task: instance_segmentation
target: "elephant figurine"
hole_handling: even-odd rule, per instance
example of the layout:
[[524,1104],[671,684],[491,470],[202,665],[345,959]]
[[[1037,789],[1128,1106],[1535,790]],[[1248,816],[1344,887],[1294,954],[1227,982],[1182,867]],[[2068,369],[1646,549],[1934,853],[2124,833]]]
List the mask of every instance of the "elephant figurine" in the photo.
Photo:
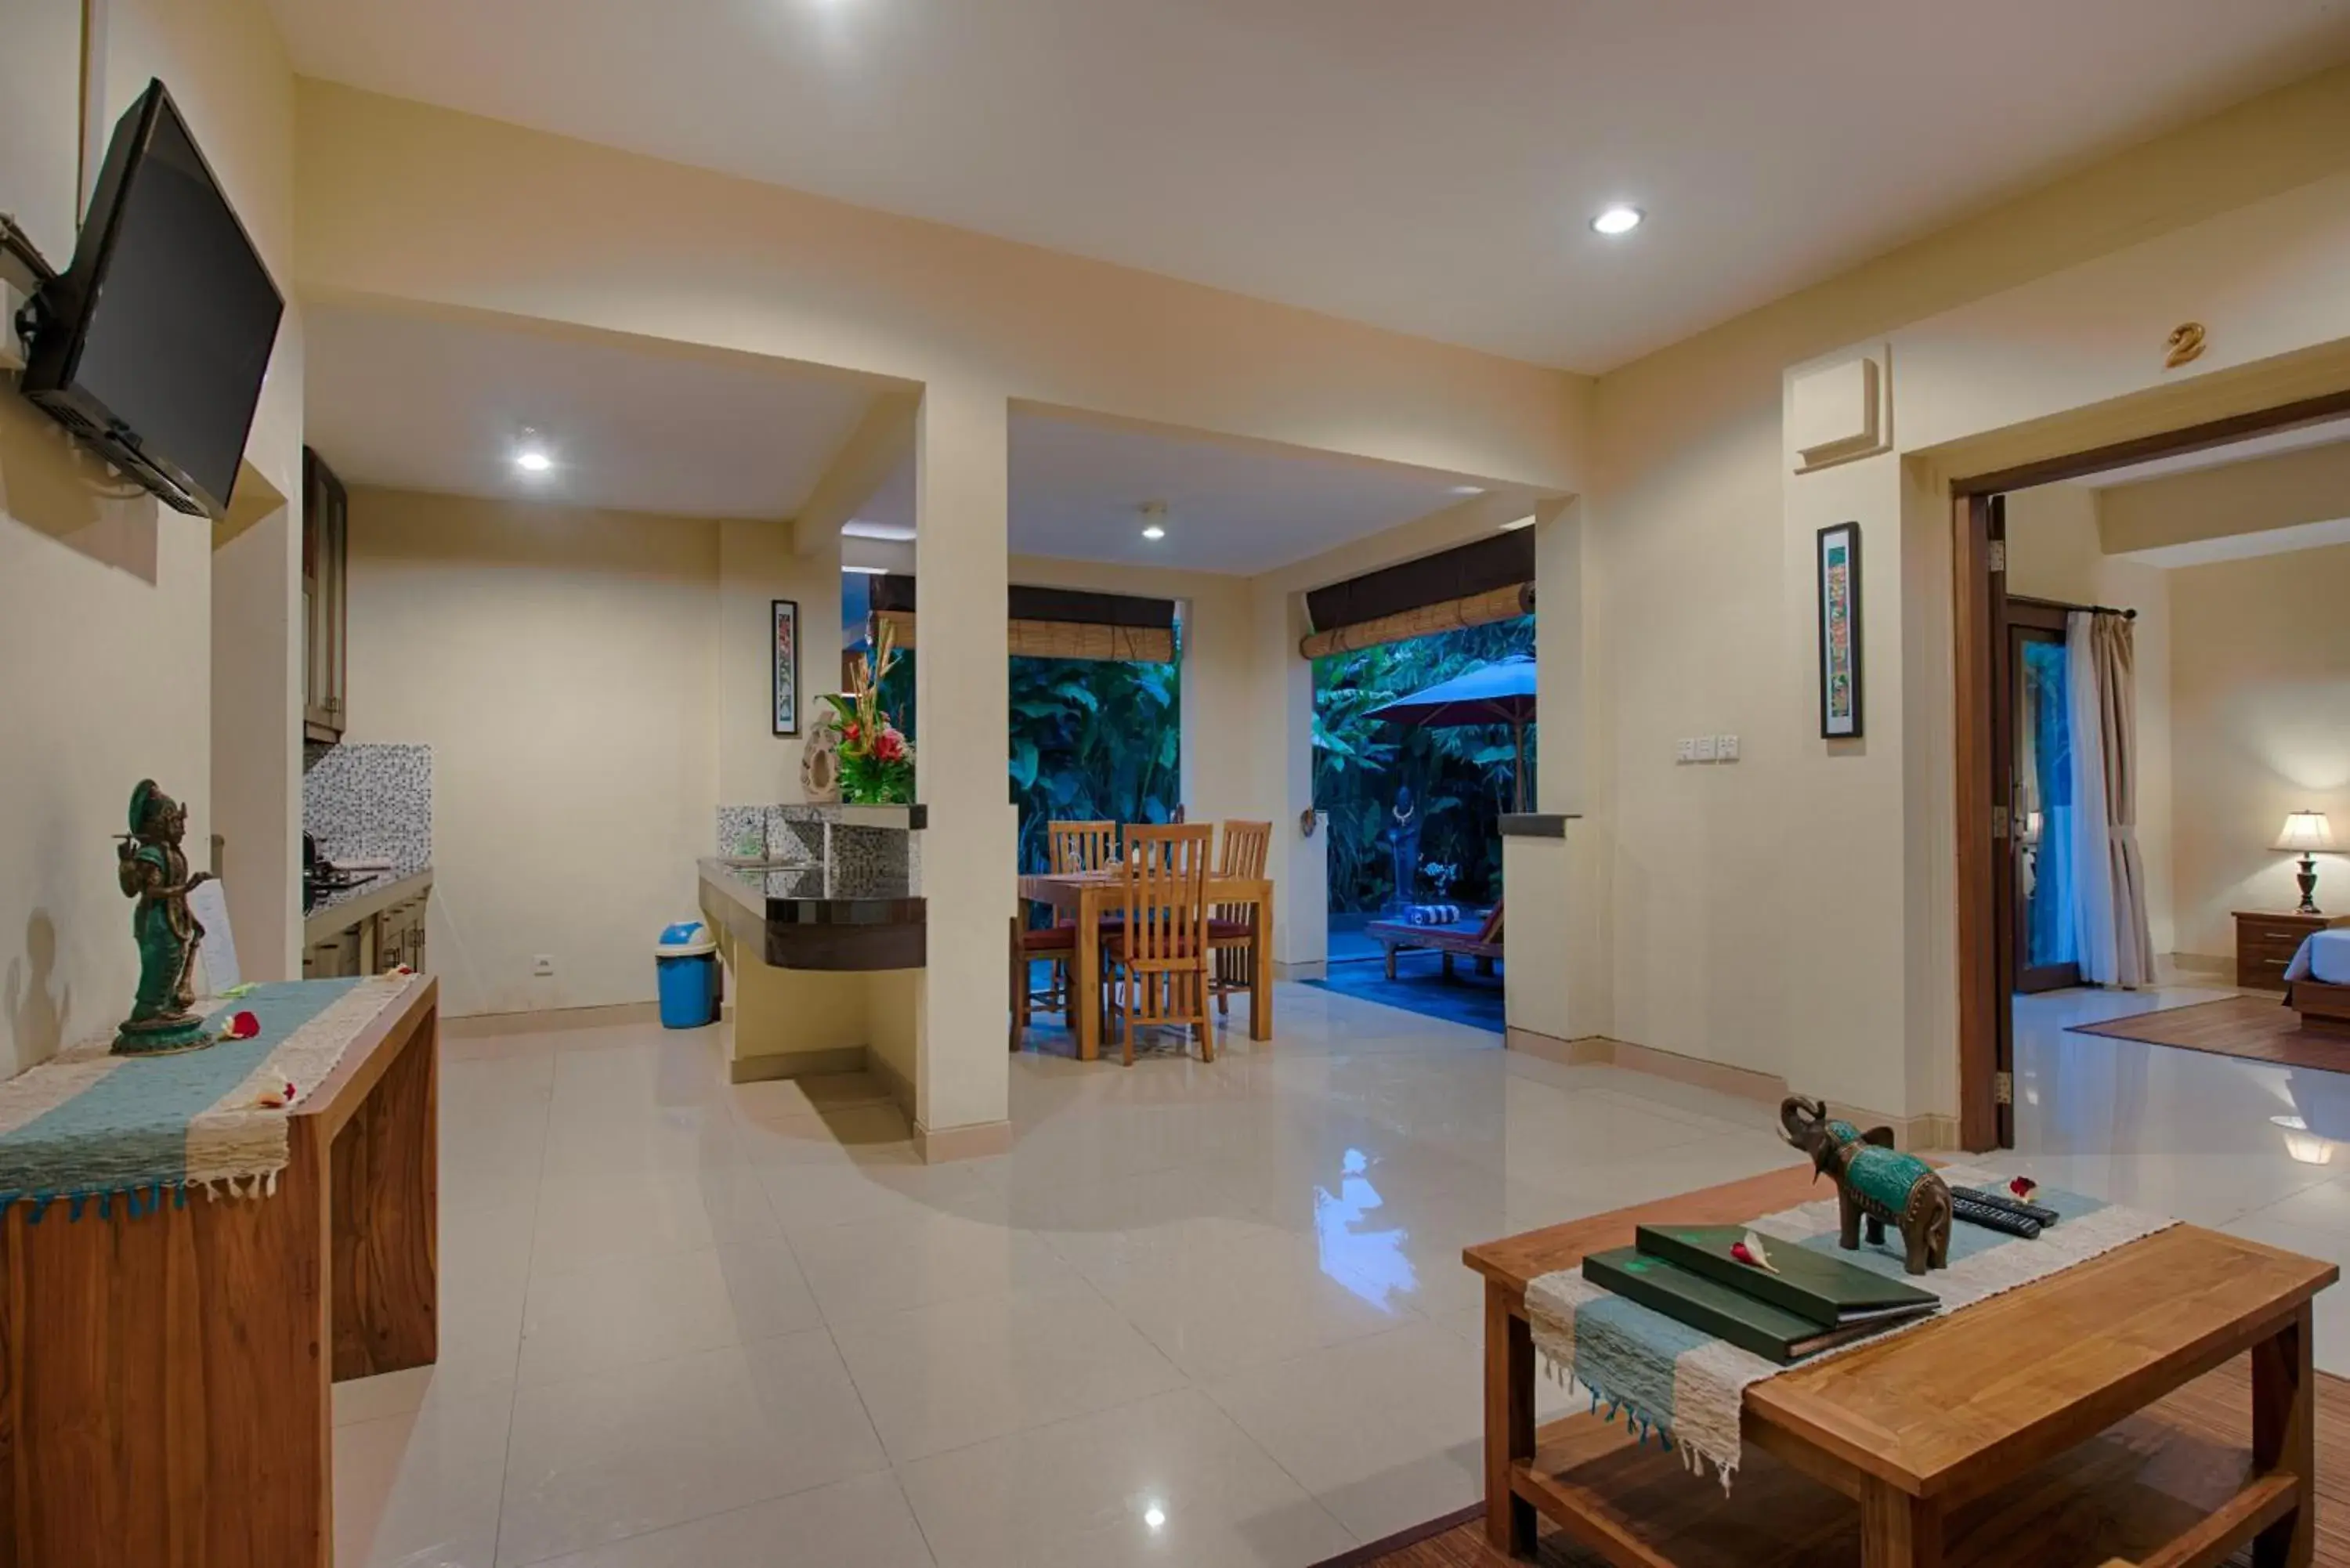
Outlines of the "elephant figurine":
[[1864,1221],[1869,1242],[1881,1245],[1887,1221],[1899,1228],[1905,1246],[1905,1272],[1916,1276],[1947,1265],[1954,1209],[1948,1185],[1922,1158],[1894,1150],[1891,1129],[1881,1127],[1864,1133],[1851,1123],[1829,1117],[1825,1102],[1796,1096],[1783,1099],[1780,1114],[1787,1142],[1809,1155],[1817,1171],[1836,1181],[1840,1218],[1839,1245],[1846,1251],[1858,1250]]

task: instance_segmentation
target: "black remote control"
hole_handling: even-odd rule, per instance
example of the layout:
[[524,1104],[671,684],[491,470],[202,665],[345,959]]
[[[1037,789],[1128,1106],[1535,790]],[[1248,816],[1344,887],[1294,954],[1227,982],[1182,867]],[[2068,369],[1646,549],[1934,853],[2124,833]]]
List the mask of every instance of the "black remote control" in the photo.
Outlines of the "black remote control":
[[1954,1189],[1954,1194],[1961,1193],[1982,1203],[2035,1220],[2044,1228],[2056,1224],[2062,1217],[2054,1210],[1995,1191],[1969,1188]]
[[2018,1214],[1998,1206],[1982,1202],[1970,1195],[1954,1191],[1952,1195],[1954,1218],[2026,1240],[2038,1239],[2042,1230],[2041,1222],[2026,1215]]

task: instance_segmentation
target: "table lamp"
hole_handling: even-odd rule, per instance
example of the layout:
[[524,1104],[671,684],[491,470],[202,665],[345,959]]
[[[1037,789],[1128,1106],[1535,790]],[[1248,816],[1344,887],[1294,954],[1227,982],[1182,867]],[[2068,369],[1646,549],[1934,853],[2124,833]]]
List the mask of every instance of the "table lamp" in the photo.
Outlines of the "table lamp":
[[2320,811],[2303,810],[2288,815],[2272,848],[2293,853],[2300,857],[2297,878],[2302,898],[2296,913],[2312,915],[2321,913],[2313,898],[2316,882],[2314,854],[2334,849],[2336,846],[2326,815]]

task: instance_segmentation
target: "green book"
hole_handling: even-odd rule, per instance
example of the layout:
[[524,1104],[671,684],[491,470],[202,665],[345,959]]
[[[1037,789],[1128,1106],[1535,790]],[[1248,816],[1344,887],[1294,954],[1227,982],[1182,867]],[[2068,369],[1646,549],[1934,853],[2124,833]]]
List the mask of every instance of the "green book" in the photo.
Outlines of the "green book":
[[1589,1282],[1783,1366],[1882,1331],[1901,1318],[1878,1316],[1831,1329],[1658,1257],[1627,1247],[1586,1256],[1583,1275]]
[[1794,1243],[1762,1237],[1771,1269],[1759,1268],[1734,1259],[1731,1250],[1748,1234],[1743,1227],[1640,1226],[1636,1232],[1637,1248],[1829,1328],[1879,1319],[1898,1320],[1932,1311],[1939,1303],[1933,1293]]

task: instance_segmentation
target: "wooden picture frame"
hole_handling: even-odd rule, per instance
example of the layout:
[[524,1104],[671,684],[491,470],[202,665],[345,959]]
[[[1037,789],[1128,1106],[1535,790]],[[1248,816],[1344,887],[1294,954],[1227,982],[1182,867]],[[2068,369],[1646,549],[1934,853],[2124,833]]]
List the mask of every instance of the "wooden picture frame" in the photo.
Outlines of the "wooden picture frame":
[[1857,739],[1865,733],[1865,690],[1863,660],[1863,606],[1860,524],[1856,521],[1822,527],[1816,535],[1817,615],[1821,737],[1833,740]]
[[778,598],[772,601],[771,638],[773,715],[773,732],[776,737],[792,738],[800,735],[798,707],[799,668],[798,610],[797,601]]

